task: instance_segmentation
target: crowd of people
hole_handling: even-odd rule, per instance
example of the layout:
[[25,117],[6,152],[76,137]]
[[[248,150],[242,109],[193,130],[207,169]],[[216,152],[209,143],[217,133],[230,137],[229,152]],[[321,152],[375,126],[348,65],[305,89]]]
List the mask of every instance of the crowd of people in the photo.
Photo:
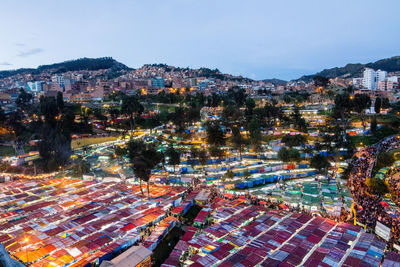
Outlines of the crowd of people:
[[366,178],[370,176],[378,154],[384,151],[388,151],[398,147],[400,142],[400,138],[397,136],[392,136],[375,145],[363,149],[354,155],[352,162],[353,168],[350,173],[348,183],[355,202],[356,216],[357,221],[365,225],[370,228],[374,229],[377,221],[378,221],[391,228],[391,239],[389,243],[391,246],[399,243],[400,231],[400,221],[398,217],[393,217],[387,212],[380,202],[383,201],[382,196],[373,193],[366,184]]

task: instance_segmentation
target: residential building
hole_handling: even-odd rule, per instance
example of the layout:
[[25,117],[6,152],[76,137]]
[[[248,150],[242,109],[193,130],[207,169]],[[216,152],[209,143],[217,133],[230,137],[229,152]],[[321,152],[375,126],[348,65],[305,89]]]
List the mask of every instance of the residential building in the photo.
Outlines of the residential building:
[[376,71],[370,68],[366,68],[363,73],[363,78],[362,83],[363,87],[369,90],[376,90],[378,87],[378,82],[383,81],[385,80],[387,76],[387,72],[386,71],[378,70]]
[[37,81],[33,82],[27,82],[27,90],[33,92],[41,92],[43,90],[42,87],[42,83],[44,82],[40,81]]
[[70,96],[69,100],[72,102],[79,103],[90,102],[92,99],[92,94],[89,92],[81,92],[77,94],[75,94]]
[[150,80],[151,82],[151,87],[161,88],[165,87],[165,82],[164,78],[159,77],[155,77],[157,78],[154,78]]

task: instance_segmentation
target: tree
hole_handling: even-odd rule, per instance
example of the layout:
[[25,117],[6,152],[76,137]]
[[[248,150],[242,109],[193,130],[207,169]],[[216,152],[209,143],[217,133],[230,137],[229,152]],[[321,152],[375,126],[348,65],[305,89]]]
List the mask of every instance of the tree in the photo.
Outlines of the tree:
[[240,129],[237,127],[233,127],[232,130],[232,142],[234,146],[239,152],[240,160],[242,160],[242,151],[244,144],[245,146],[245,141],[243,137],[240,132]]
[[334,118],[339,118],[343,121],[347,121],[348,118],[352,107],[352,103],[350,95],[347,93],[342,93],[344,94],[340,94],[336,95],[335,100],[335,104],[333,110],[333,114]]
[[222,130],[220,126],[220,122],[218,121],[215,121],[207,123],[206,129],[207,133],[207,142],[211,145],[224,145],[225,143],[225,134]]
[[296,107],[291,115],[291,123],[295,125],[295,126],[298,130],[305,131],[307,128],[307,124],[305,120],[300,113],[299,109],[300,108]]
[[245,169],[243,173],[243,178],[246,179],[250,178],[251,175],[248,169]]
[[56,101],[57,105],[57,109],[59,113],[62,113],[64,109],[64,105],[63,94],[60,92],[57,93]]
[[253,118],[250,122],[248,127],[249,129],[251,143],[253,144],[256,149],[257,149],[260,147],[261,141],[262,135],[261,137],[260,125],[257,119]]
[[300,160],[300,154],[298,150],[293,148],[292,148],[290,149],[289,150],[289,158],[291,162],[296,162]]
[[16,100],[17,107],[21,110],[27,110],[30,106],[32,103],[32,99],[33,99],[32,95],[26,92],[26,91],[22,89],[21,88],[18,96]]
[[196,161],[197,158],[198,160],[199,154],[200,152],[198,151],[200,150],[193,146],[192,146],[190,150],[190,159],[189,161],[192,166],[194,166]]
[[6,120],[6,116],[4,111],[2,107],[0,107],[0,123],[3,124],[4,124]]
[[211,156],[214,157],[221,159],[223,157],[224,153],[224,151],[217,146],[213,145],[209,147],[209,151]]
[[89,172],[90,170],[90,164],[80,157],[80,158],[77,159],[72,168],[73,174],[76,177],[80,177],[84,174]]
[[225,126],[229,126],[234,124],[239,122],[238,121],[240,120],[242,114],[241,113],[240,109],[236,106],[232,104],[227,104],[229,105],[224,105],[222,112],[222,120]]
[[71,141],[70,128],[73,121],[69,113],[59,112],[59,107],[64,107],[64,104],[60,102],[58,104],[54,97],[41,97],[40,100],[39,109],[41,114],[44,118],[43,125],[41,129],[41,140],[39,144],[39,153],[44,163],[45,169],[50,170],[56,170],[65,165],[69,160],[71,153]]
[[175,110],[173,115],[172,116],[172,120],[177,127],[176,128],[177,131],[179,132],[183,132],[185,128],[185,123],[187,122],[185,118],[185,112],[183,108],[181,107],[177,107]]
[[55,98],[53,97],[43,97],[43,95],[40,99],[40,105],[39,109],[41,114],[44,118],[44,122],[49,124],[53,126],[54,127],[57,121],[56,118],[59,114],[58,110],[58,106]]
[[144,107],[142,105],[135,96],[127,96],[123,98],[123,99],[121,107],[121,112],[126,115],[129,116],[130,126],[131,130],[133,130],[133,126],[134,114],[139,115],[144,111]]
[[281,142],[285,143],[286,146],[291,147],[304,145],[306,141],[306,136],[300,134],[292,135],[286,134],[281,140]]
[[361,119],[364,130],[365,130],[365,120],[364,116],[365,112],[365,109],[369,108],[371,104],[371,100],[368,94],[356,94],[352,102],[353,110],[359,114]]
[[320,87],[320,86],[325,88],[329,83],[329,79],[327,77],[319,75],[317,75],[313,77],[313,80],[316,87]]
[[328,169],[330,165],[327,159],[319,154],[317,154],[311,158],[310,162],[310,166],[315,169],[317,169],[319,173],[324,174],[326,174]]
[[389,152],[382,152],[378,154],[374,169],[378,170],[382,168],[387,166],[391,166],[394,162],[395,161],[393,153]]
[[[199,162],[202,166],[205,166],[206,165],[208,160],[208,155],[206,150],[205,149],[201,149],[199,152],[198,157]],[[205,169],[205,167],[204,167],[204,171]]]
[[140,188],[143,196],[143,191],[141,185],[142,181],[147,182],[147,186],[148,196],[149,198],[149,182],[152,169],[158,165],[162,161],[162,157],[161,153],[157,152],[156,148],[150,144],[146,144],[140,141],[130,140],[127,145],[128,151],[128,156],[130,160],[131,166],[136,176],[139,180],[140,184]]
[[249,97],[249,98],[246,99],[245,103],[246,109],[245,111],[247,118],[251,118],[253,115],[253,111],[256,106],[256,104],[254,100],[254,99]]
[[[142,187],[142,181],[147,182],[149,181],[151,173],[151,169],[149,167],[148,161],[142,156],[137,156],[139,157],[135,157],[132,162],[132,168],[135,174],[135,175],[139,180],[141,193],[144,195]],[[149,195],[149,187],[148,189],[148,197]]]
[[94,109],[93,115],[97,118],[96,119],[100,120],[105,127],[106,121],[107,123],[107,118],[103,113],[101,109]]
[[291,162],[300,160],[300,154],[298,150],[294,149],[287,149],[286,147],[282,147],[278,152],[278,157],[281,161],[286,162]]
[[373,117],[372,122],[371,120],[370,130],[372,134],[375,134],[377,130],[377,122],[376,117]]
[[375,106],[374,104],[375,112],[379,114],[381,110],[382,106],[382,99],[379,97],[377,97],[375,101]]
[[350,94],[352,94],[354,91],[354,86],[353,85],[349,85],[346,89],[345,91]]
[[278,159],[279,159],[284,162],[288,162],[290,160],[289,157],[289,152],[287,148],[285,147],[281,147],[278,152]]
[[180,155],[181,153],[177,150],[171,145],[170,145],[166,151],[166,155],[169,159],[168,163],[171,165],[173,165],[174,171],[175,174],[175,166],[179,164],[180,164]]
[[115,121],[118,117],[120,113],[119,109],[113,108],[112,107],[109,111],[109,113],[111,117],[112,121]]
[[230,180],[232,180],[234,178],[234,174],[232,170],[228,170],[224,175],[224,177]]
[[382,108],[384,108],[385,109],[390,107],[390,103],[388,98],[382,98]]
[[244,89],[242,89],[237,86],[234,86],[230,88],[227,93],[224,101],[227,102],[234,102],[238,108],[243,106],[245,102],[247,97]]
[[384,181],[380,179],[375,177],[371,177],[366,179],[366,185],[374,192],[378,194],[383,195],[389,192],[389,189],[387,185]]

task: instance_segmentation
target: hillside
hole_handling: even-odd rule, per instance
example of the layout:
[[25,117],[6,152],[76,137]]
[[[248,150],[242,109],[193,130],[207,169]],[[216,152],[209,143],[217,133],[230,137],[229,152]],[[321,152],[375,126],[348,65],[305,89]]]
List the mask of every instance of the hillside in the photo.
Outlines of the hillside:
[[264,79],[263,82],[270,83],[274,84],[275,86],[278,85],[284,85],[288,82],[287,81],[275,78],[271,78],[273,79]]
[[42,65],[35,69],[24,68],[15,70],[0,71],[0,79],[9,77],[14,75],[23,74],[37,74],[42,72],[60,73],[69,71],[90,70],[110,69],[114,71],[123,70],[129,70],[130,68],[123,64],[110,57],[104,57],[100,58],[83,58],[47,65]]
[[365,64],[358,63],[354,64],[348,64],[343,67],[337,67],[329,69],[325,69],[322,71],[312,75],[303,76],[298,80],[310,81],[314,76],[319,75],[324,76],[328,78],[332,78],[339,77],[347,78],[360,77],[364,68],[369,67],[369,68],[378,69],[384,70],[389,72],[400,71],[400,56],[393,57],[379,60],[378,61]]

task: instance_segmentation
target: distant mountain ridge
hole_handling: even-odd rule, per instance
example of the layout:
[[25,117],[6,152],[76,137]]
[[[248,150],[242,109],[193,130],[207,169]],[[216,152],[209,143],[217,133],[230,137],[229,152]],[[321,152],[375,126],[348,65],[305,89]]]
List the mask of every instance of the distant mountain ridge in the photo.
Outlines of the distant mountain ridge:
[[123,70],[130,70],[130,68],[123,64],[117,61],[111,57],[93,58],[86,58],[80,58],[80,59],[64,61],[64,62],[46,65],[42,65],[37,68],[24,68],[13,70],[8,70],[0,71],[0,79],[6,78],[14,75],[23,74],[39,74],[40,72],[49,71],[53,73],[59,73],[71,71],[88,70],[95,71],[93,70],[107,69],[111,69],[116,71]]
[[312,75],[307,75],[303,76],[298,79],[299,80],[307,81],[312,80],[313,77],[317,75],[323,76],[329,78],[334,78],[338,77],[349,78],[360,77],[363,71],[366,67],[374,69],[379,69],[390,72],[400,71],[400,56],[396,56],[388,58],[379,60],[378,61],[365,64],[358,63],[354,64],[348,64],[343,67],[338,67],[327,69],[322,70],[322,71]]
[[[42,65],[36,68],[22,68],[14,70],[6,70],[0,71],[0,79],[8,78],[9,77],[20,74],[29,74],[36,75],[42,72],[49,72],[54,74],[72,71],[89,70],[93,71],[103,69],[111,70],[113,74],[119,75],[125,70],[133,70],[133,69],[117,61],[111,57],[91,58],[84,57],[79,59],[66,61],[59,63],[50,64],[46,65]],[[358,63],[352,64],[348,64],[343,67],[337,67],[323,70],[315,74],[303,76],[296,80],[311,81],[315,75],[324,76],[328,78],[332,78],[341,77],[345,78],[360,77],[365,67],[384,70],[389,72],[400,71],[400,56],[392,57],[365,64]],[[217,69],[202,68],[190,70],[197,70],[197,75],[210,78],[227,79],[225,78],[241,81],[253,81],[253,79],[239,76],[236,77],[228,74],[223,74]],[[262,81],[276,85],[283,85],[287,83],[287,81],[275,78],[271,79],[263,79]],[[172,68],[176,70],[189,70],[189,68],[182,68],[170,66],[163,64],[146,64],[153,66],[158,66],[170,71]],[[113,77],[111,73],[109,77]]]

